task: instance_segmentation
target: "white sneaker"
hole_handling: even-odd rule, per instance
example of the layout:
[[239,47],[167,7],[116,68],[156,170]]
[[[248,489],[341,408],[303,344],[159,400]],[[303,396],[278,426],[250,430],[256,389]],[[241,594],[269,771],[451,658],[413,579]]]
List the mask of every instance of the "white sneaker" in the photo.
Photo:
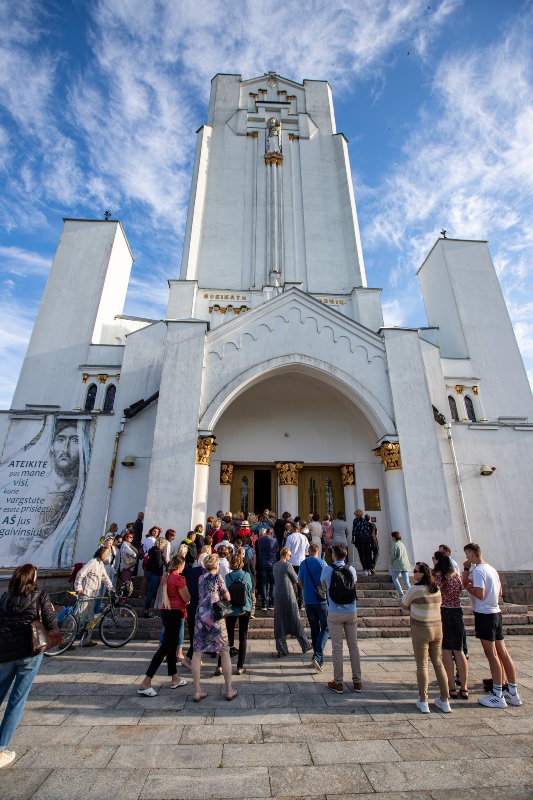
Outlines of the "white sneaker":
[[15,759],[16,755],[15,751],[10,751],[6,749],[6,750],[0,753],[0,768],[4,767],[11,763]]
[[504,691],[503,696],[508,705],[518,706],[522,705],[522,702],[518,694],[519,693],[512,694],[508,691]]
[[500,709],[504,709],[508,706],[506,700],[502,697],[497,696],[494,692],[491,692],[485,696],[477,698],[479,704],[488,707]]
[[435,706],[441,711],[444,713],[450,713],[453,711],[452,710],[449,704],[448,700],[444,701],[441,700],[440,697],[436,697],[434,702]]
[[429,714],[430,710],[429,705],[427,701],[422,701],[419,697],[416,702],[416,704],[420,711],[425,714]]

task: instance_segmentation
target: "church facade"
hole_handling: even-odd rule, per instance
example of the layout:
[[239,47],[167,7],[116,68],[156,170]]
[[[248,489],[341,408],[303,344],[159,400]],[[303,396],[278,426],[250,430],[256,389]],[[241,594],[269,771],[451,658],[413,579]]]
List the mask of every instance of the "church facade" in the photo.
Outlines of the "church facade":
[[104,529],[115,520],[121,528],[143,510],[146,527],[174,528],[180,536],[218,510],[248,512],[268,508],[297,515],[345,513],[349,521],[358,507],[376,519],[383,553],[377,567],[386,568],[390,530],[400,530],[412,561],[429,559],[440,543],[449,543],[456,559],[469,539],[482,545],[485,558],[500,570],[532,570],[533,397],[486,241],[438,239],[418,271],[429,326],[414,328],[384,327],[379,289],[367,285],[346,141],[336,130],[331,90],[324,81],[293,82],[271,73],[245,81],[238,75],[217,75],[213,80],[207,123],[198,132],[180,276],[169,281],[168,309],[164,321],[122,315],[133,257],[120,221],[66,219],[10,410],[0,414],[0,566],[32,562],[44,567],[66,567],[91,556]]

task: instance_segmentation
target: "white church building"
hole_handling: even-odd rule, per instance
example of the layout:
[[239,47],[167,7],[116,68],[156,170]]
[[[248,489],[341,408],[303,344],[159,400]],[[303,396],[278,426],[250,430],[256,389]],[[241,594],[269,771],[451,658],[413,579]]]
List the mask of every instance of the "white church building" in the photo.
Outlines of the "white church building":
[[32,561],[43,567],[66,567],[91,556],[104,529],[113,521],[122,528],[144,510],[146,527],[174,528],[180,536],[218,510],[332,514],[344,511],[349,522],[358,507],[376,519],[381,543],[380,568],[387,568],[390,530],[400,530],[411,559],[429,561],[438,544],[449,543],[456,559],[469,539],[482,545],[485,558],[500,570],[533,570],[533,398],[487,242],[438,238],[418,272],[429,325],[418,328],[384,327],[379,289],[367,284],[346,140],[336,129],[331,90],[327,82],[307,80],[300,84],[271,72],[254,79],[220,73],[213,79],[207,122],[198,132],[180,275],[170,279],[166,319],[156,320],[122,315],[133,257],[120,221],[66,219],[10,409],[0,414],[0,567]]

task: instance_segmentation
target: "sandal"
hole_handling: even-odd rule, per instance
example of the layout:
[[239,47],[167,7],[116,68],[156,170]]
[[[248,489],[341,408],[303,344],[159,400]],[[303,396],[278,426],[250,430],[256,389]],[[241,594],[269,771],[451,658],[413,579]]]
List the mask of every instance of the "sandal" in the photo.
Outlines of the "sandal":
[[217,666],[214,673],[215,676],[219,676],[223,674],[222,672],[222,668],[221,666]]
[[465,689],[465,690],[460,689],[459,692],[461,696],[461,699],[467,700],[469,699],[469,695],[468,690]]
[[458,693],[456,689],[452,689],[454,690],[449,690],[449,697],[452,699],[458,699]]
[[232,692],[230,692],[226,693],[226,699],[227,701],[231,701],[238,695],[238,691],[234,689]]
[[154,697],[158,695],[158,691],[157,693],[153,688],[154,687],[150,687],[146,689],[138,689],[138,694],[141,695],[149,697]]
[[185,686],[187,685],[187,681],[183,680],[185,679],[180,679],[178,683],[176,684],[172,684],[171,682],[170,688],[173,689],[174,689]]
[[236,673],[237,675],[241,675],[245,673],[246,671],[246,669],[244,667],[236,669]]
[[199,693],[194,693],[193,697],[193,701],[195,702],[199,702],[203,699],[208,696],[208,692],[201,692]]

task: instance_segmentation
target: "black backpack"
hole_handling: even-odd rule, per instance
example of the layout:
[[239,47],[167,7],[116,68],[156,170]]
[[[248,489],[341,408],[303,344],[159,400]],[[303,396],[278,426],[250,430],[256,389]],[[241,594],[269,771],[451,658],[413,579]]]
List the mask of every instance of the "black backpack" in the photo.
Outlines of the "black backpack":
[[229,585],[228,591],[230,595],[232,605],[241,607],[246,604],[246,588],[245,584],[241,581],[235,581]]
[[351,571],[348,566],[339,567],[334,565],[329,589],[329,597],[336,605],[348,605],[354,602],[357,598],[355,586],[355,579]]

